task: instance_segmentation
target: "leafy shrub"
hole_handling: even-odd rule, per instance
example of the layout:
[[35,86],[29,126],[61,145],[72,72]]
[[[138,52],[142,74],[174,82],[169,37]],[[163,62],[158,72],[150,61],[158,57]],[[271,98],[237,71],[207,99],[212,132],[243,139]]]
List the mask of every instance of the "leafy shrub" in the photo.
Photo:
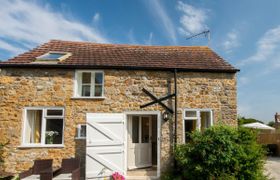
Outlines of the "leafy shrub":
[[178,171],[174,170],[176,169],[170,168],[168,169],[162,173],[161,178],[161,180],[181,180],[183,179],[181,175],[176,172]]
[[252,180],[265,179],[263,175],[264,155],[264,151],[261,146],[256,143],[256,132],[248,129],[242,128],[237,129],[232,127],[222,126],[215,126],[217,127],[212,127],[203,132],[194,132],[188,136],[190,136],[190,142],[178,146],[175,151],[175,158],[178,163],[180,172],[184,178],[200,180],[201,179],[225,179],[229,180],[234,179],[248,179]]
[[263,124],[265,123],[261,121],[253,118],[247,118],[240,116],[239,115],[237,121],[238,119],[238,126],[240,126],[245,124],[258,122]]

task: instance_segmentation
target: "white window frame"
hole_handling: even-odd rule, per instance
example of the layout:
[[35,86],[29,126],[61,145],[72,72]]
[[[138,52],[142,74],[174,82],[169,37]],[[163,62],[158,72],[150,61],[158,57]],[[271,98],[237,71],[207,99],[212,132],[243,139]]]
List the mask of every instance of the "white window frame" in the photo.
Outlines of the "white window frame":
[[[72,54],[68,52],[55,51],[52,51],[48,52],[40,56],[36,57],[36,61],[48,61],[46,62],[51,61],[60,61],[64,60],[72,55]],[[51,59],[45,58],[43,57],[51,54],[61,54],[61,57],[60,57],[56,59]]]
[[76,139],[86,139],[86,136],[82,137],[84,136],[81,136],[81,130],[82,128],[80,127],[84,126],[87,127],[86,124],[78,124],[77,129],[77,135]]
[[[104,99],[104,81],[105,77],[104,75],[104,71],[100,70],[77,70],[75,71],[74,86],[74,96],[73,98],[91,99]],[[78,82],[83,80],[79,76],[80,73],[91,73],[91,81],[90,86],[91,92],[91,96],[81,96],[79,90],[79,84],[82,84],[82,82],[80,83]],[[95,73],[102,73],[103,78],[102,81],[102,95],[100,96],[94,96],[95,90]],[[81,92],[82,91],[82,88],[80,88]]]
[[[65,115],[64,108],[62,107],[25,107],[23,111],[23,123],[21,145],[20,147],[28,147],[26,148],[33,147],[64,147],[64,138],[65,124],[65,120],[64,113]],[[41,119],[42,124],[41,129],[41,139],[40,143],[26,143],[25,140],[26,133],[25,135],[26,130],[27,116],[27,111],[29,110],[42,110],[42,121]],[[45,144],[45,139],[46,125],[47,119],[56,119],[58,118],[63,120],[63,124],[62,131],[63,131],[62,142],[61,144]],[[62,110],[62,115],[60,116],[47,116],[47,110]]]
[[[196,120],[197,124],[196,122],[196,130],[201,131],[201,118],[200,113],[203,112],[210,112],[210,126],[213,126],[213,110],[211,109],[196,109],[186,108],[184,109],[183,110],[183,114],[182,118],[183,116],[182,122],[183,120],[183,141],[185,144],[185,121],[190,120]],[[195,111],[196,113],[196,117],[186,117],[186,112],[188,111]]]

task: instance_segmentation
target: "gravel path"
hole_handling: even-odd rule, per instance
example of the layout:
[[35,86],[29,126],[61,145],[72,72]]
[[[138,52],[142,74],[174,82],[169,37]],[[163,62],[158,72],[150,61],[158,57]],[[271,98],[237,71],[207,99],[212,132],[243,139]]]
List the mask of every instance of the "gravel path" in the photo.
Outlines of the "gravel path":
[[277,180],[279,180],[280,178],[280,157],[268,157],[268,158],[265,164],[265,169],[266,173],[269,177],[270,178]]

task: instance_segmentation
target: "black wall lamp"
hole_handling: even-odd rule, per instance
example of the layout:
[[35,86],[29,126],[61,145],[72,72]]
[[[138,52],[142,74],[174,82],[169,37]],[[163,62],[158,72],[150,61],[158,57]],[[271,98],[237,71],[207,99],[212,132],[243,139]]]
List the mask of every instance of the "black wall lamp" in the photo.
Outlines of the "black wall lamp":
[[164,111],[163,114],[163,120],[166,121],[173,119],[172,118],[172,114],[166,111]]

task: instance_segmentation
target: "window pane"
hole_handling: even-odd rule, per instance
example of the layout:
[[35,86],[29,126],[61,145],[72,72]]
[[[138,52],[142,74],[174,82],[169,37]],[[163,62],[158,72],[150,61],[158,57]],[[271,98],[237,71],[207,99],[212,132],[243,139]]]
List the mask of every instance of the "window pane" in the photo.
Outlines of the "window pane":
[[102,85],[95,85],[95,96],[102,96]]
[[46,126],[45,143],[48,144],[62,144],[63,130],[63,119],[46,119]]
[[189,136],[191,132],[193,132],[196,128],[196,122],[198,121],[194,120],[186,120],[184,121],[185,125],[185,142],[188,142],[190,138]]
[[47,112],[47,116],[62,116],[63,114],[63,110],[53,109],[48,109]]
[[142,120],[141,129],[142,127],[142,135],[141,140],[142,138],[142,143],[149,143],[149,137],[150,137],[149,133],[149,129],[150,125],[149,122],[149,118],[147,117],[143,117]]
[[205,129],[210,127],[211,125],[211,116],[210,112],[200,112],[201,120],[201,131],[204,131]]
[[139,117],[135,116],[133,116],[132,119],[132,143],[139,143]]
[[25,131],[25,137],[24,142],[28,144],[31,143],[41,143],[41,135],[42,117],[42,110],[27,110],[26,124]]
[[46,54],[38,58],[38,59],[47,60],[57,60],[67,54],[65,53],[49,53],[47,54]]
[[95,83],[98,84],[102,84],[103,82],[103,73],[95,73]]
[[83,74],[82,72],[82,83],[84,84],[89,83],[90,85],[91,81],[91,73],[84,72]]
[[197,112],[195,111],[186,111],[185,113],[185,117],[197,117]]
[[81,125],[80,133],[80,137],[86,137],[86,125]]
[[82,96],[90,96],[90,90],[91,88],[90,87],[92,86],[88,85],[82,85]]

